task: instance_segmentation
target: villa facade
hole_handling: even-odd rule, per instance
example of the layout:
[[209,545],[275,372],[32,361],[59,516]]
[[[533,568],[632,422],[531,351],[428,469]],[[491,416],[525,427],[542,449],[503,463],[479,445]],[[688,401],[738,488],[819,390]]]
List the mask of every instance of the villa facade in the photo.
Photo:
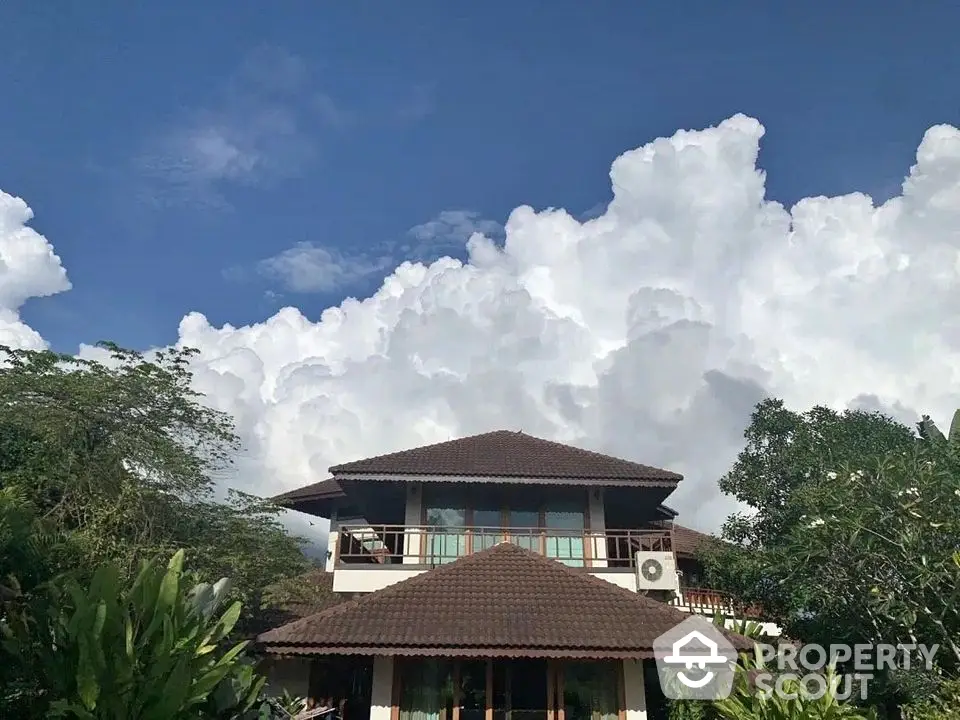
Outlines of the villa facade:
[[498,431],[335,466],[331,478],[278,497],[289,508],[331,520],[327,569],[333,576],[333,590],[347,601],[261,634],[257,641],[271,659],[271,681],[302,695],[347,697],[346,720],[646,720],[658,716],[662,703],[652,659],[654,640],[695,612],[743,617],[750,609],[738,608],[727,595],[701,588],[697,549],[711,537],[674,524],[675,512],[663,504],[683,478],[675,473],[510,431]]

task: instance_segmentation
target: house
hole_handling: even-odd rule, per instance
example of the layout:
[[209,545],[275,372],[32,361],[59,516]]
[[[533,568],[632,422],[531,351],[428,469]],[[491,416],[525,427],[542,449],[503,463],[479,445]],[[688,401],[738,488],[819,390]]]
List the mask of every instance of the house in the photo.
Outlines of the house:
[[646,720],[662,702],[652,661],[654,640],[694,612],[735,614],[736,609],[726,596],[690,586],[700,579],[696,550],[711,537],[674,525],[675,512],[663,504],[682,479],[679,474],[510,431],[497,431],[334,466],[329,479],[278,497],[289,508],[331,520],[327,568],[332,573],[333,591],[349,600],[264,633],[257,639],[271,660],[270,680],[302,695],[348,697],[347,720]]

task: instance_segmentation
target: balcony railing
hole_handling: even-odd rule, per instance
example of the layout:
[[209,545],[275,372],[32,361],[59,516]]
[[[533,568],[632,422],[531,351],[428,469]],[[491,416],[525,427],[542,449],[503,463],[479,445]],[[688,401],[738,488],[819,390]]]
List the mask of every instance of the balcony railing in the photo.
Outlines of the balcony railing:
[[343,525],[339,527],[334,560],[334,565],[375,564],[416,564],[433,566],[447,563],[491,547],[502,542],[510,542],[574,567],[619,568],[633,568],[634,554],[640,550],[668,552],[672,550],[672,533],[668,530],[608,530],[599,532],[538,528],[456,527],[383,525]]
[[685,587],[681,586],[679,595],[670,600],[669,604],[703,615],[714,615],[719,614],[725,617],[731,617],[747,619],[761,619],[761,612],[759,608],[739,602],[730,593],[706,588]]

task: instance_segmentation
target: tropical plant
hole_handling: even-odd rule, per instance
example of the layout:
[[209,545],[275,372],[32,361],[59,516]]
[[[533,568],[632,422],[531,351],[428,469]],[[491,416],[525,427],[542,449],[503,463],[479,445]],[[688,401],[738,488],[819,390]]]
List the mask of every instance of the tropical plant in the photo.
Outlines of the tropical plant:
[[842,680],[831,667],[818,676],[816,687],[812,689],[808,683],[809,676],[804,678],[785,676],[777,677],[776,672],[766,668],[760,659],[745,657],[740,665],[736,665],[732,695],[711,704],[716,717],[723,720],[876,720],[876,711],[870,708],[864,709],[841,698],[840,685]]
[[244,656],[247,643],[224,644],[241,613],[239,600],[226,605],[231,583],[225,578],[214,584],[200,583],[188,589],[183,568],[184,552],[179,550],[164,568],[147,561],[131,584],[123,586],[117,564],[102,564],[86,587],[70,577],[51,585],[42,603],[8,609],[1,623],[3,662],[19,664],[40,682],[36,693],[22,702],[31,706],[20,713],[26,717],[67,717],[88,720],[185,720],[189,718],[238,718],[257,711],[265,678],[258,676]]

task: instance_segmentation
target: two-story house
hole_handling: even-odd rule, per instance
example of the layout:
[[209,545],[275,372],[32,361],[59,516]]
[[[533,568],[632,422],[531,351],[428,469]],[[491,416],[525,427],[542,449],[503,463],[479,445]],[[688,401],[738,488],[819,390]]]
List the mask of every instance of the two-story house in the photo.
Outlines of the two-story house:
[[258,643],[273,659],[271,679],[303,695],[348,697],[347,720],[642,720],[660,701],[653,663],[653,641],[694,611],[734,613],[732,605],[722,595],[689,586],[697,581],[696,547],[710,537],[675,525],[675,513],[663,504],[682,479],[679,474],[510,431],[498,431],[334,466],[329,479],[279,497],[287,507],[331,520],[327,568],[333,575],[333,590],[351,600],[262,634]]

